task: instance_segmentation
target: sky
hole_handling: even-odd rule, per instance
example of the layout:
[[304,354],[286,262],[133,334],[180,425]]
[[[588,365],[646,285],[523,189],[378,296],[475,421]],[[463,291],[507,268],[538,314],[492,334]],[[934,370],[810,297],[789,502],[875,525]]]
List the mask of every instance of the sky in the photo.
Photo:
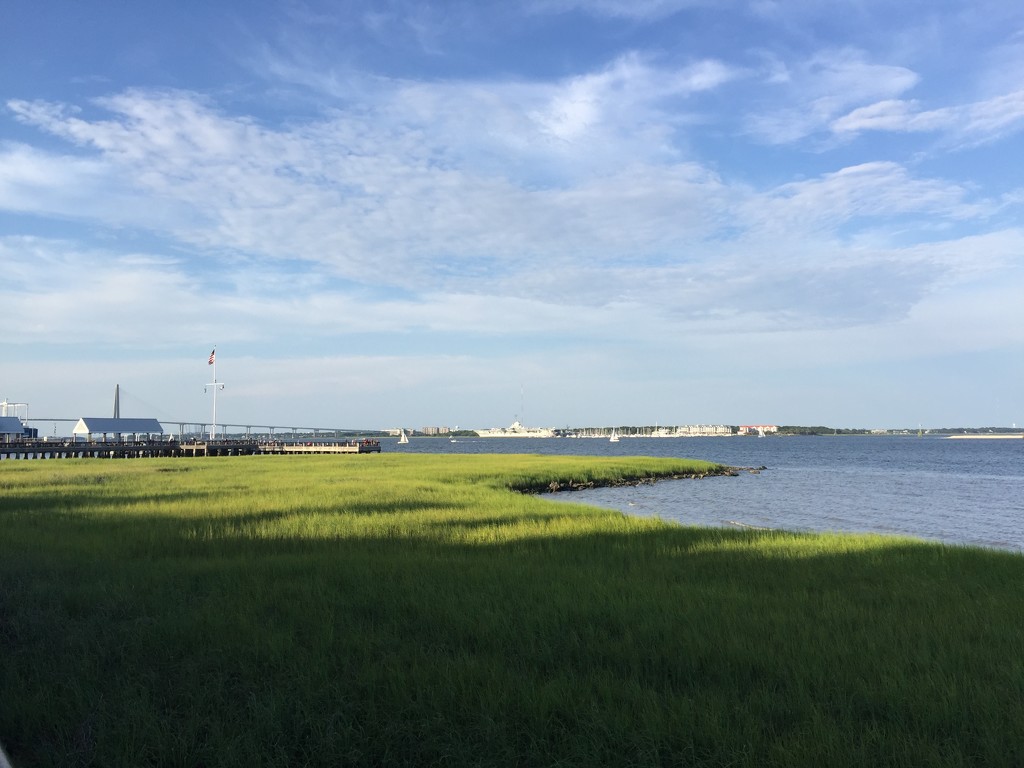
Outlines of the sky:
[[616,425],[787,424],[860,428],[1024,425],[1024,6],[1016,0],[472,0],[226,0],[217,3],[5,0],[0,30],[0,399],[27,404],[30,419],[111,416],[115,384],[121,386],[121,416],[210,423],[217,377],[217,423],[362,428]]

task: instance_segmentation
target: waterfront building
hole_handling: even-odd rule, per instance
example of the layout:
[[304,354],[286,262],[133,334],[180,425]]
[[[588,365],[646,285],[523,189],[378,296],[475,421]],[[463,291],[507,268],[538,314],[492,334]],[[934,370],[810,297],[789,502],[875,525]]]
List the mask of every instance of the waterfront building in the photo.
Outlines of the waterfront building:
[[742,425],[738,427],[738,433],[741,435],[750,435],[755,434],[761,436],[768,434],[773,434],[778,432],[778,425]]
[[115,441],[149,439],[163,434],[163,429],[158,420],[153,418],[102,418],[82,417],[71,432],[76,438],[81,437],[87,440],[93,440],[95,435],[101,435],[105,442],[109,434]]

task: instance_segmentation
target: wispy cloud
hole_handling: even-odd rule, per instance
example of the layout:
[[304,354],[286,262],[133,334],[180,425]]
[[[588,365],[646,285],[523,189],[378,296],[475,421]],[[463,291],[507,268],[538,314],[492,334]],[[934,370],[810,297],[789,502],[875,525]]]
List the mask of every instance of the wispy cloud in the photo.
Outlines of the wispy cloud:
[[717,60],[703,60],[678,69],[668,70],[652,66],[640,56],[632,54],[620,58],[603,72],[573,78],[556,86],[541,108],[529,113],[543,133],[563,141],[573,141],[583,137],[597,126],[621,127],[626,114],[631,126],[648,122],[670,125],[676,121],[661,107],[667,100],[717,88],[735,77],[737,72]]
[[[109,305],[142,307],[156,301],[153,290],[177,308],[195,307],[197,294],[212,295],[215,310],[197,314],[238,327],[239,341],[299,331],[326,336],[357,332],[457,331],[468,328],[481,335],[561,333],[606,337],[633,332],[639,319],[716,332],[855,324],[904,315],[935,281],[949,274],[949,264],[917,259],[883,245],[869,251],[834,234],[848,222],[907,214],[963,220],[985,216],[991,206],[954,183],[914,178],[897,163],[871,163],[762,191],[728,183],[698,164],[628,155],[583,178],[562,174],[557,185],[534,186],[502,175],[502,164],[481,167],[447,123],[437,128],[429,117],[446,113],[423,92],[401,116],[384,110],[375,131],[360,110],[271,131],[248,118],[223,115],[192,94],[132,91],[101,102],[112,118],[88,120],[51,105],[13,103],[20,118],[92,150],[85,159],[102,179],[131,179],[141,204],[124,211],[86,210],[84,218],[157,231],[189,249],[177,262],[157,263],[49,246],[62,274],[81,278],[48,293],[54,306],[72,306],[75,288],[82,283]],[[55,184],[75,187],[75,180],[46,174],[64,158],[30,152],[17,178],[36,189],[35,199],[51,201]],[[75,322],[73,313],[57,313],[70,337],[97,329]],[[166,205],[182,214],[157,220],[144,211]],[[173,343],[176,339],[127,327],[120,332]],[[508,111],[529,122],[524,105],[513,102]],[[12,288],[15,307],[26,282]],[[100,326],[113,320],[101,312],[95,319]],[[630,147],[628,136],[612,148]]]
[[767,89],[775,94],[769,104],[788,104],[788,106],[771,106],[748,116],[748,128],[752,134],[767,142],[777,144],[792,142],[824,130],[838,117],[853,107],[900,95],[915,86],[919,80],[918,74],[905,67],[871,62],[864,51],[848,48],[818,52],[805,61],[791,65],[782,64],[776,60],[767,73]]
[[528,6],[533,12],[544,13],[560,13],[572,10],[602,16],[635,20],[657,20],[684,10],[708,5],[710,0],[529,0]]
[[935,132],[943,135],[947,144],[966,145],[970,146],[997,141],[1024,128],[1024,89],[966,105],[929,110],[922,109],[916,101],[887,100],[859,108],[833,121],[831,128],[836,134],[856,134],[868,131],[919,132]]
[[998,203],[973,201],[968,190],[957,184],[933,179],[916,179],[901,165],[890,162],[872,162],[839,170],[816,179],[785,184],[751,200],[749,219],[760,221],[763,228],[790,232],[827,227],[831,232],[838,225],[859,218],[885,218],[916,214],[940,217],[945,220],[958,220],[981,217],[994,211]]
[[[158,234],[169,241],[175,255],[76,245],[58,240],[8,239],[1,244],[9,271],[2,301],[11,322],[45,306],[46,325],[18,326],[21,342],[59,337],[73,343],[104,335],[113,344],[177,347],[219,331],[220,342],[245,346],[293,335],[309,339],[394,334],[393,346],[405,335],[462,334],[461,349],[473,348],[474,338],[545,337],[601,345],[643,337],[648,327],[682,335],[792,334],[906,322],[941,287],[976,280],[975,240],[944,240],[943,227],[985,220],[1005,202],[983,198],[962,183],[917,176],[901,163],[872,161],[761,189],[722,175],[690,157],[675,134],[686,129],[687,100],[735,81],[741,71],[711,58],[668,69],[646,56],[627,54],[592,72],[549,82],[489,81],[419,82],[348,76],[345,99],[316,118],[269,126],[252,116],[227,113],[208,97],[184,91],[128,90],[79,107],[38,101],[10,101],[15,118],[68,143],[64,152],[8,143],[0,149],[0,205],[15,210]],[[921,111],[913,102],[890,99],[849,110],[850,104],[911,88],[917,76],[904,68],[871,66],[860,53],[846,51],[785,72],[791,88],[807,88],[810,120],[798,131],[933,130],[1005,130],[1015,124],[1016,99],[995,100],[964,110]],[[117,322],[125,311],[145,319],[153,306],[172,306],[185,323]],[[99,307],[85,319],[73,308],[84,290]],[[916,219],[913,238],[932,242],[908,248],[904,231]],[[310,77],[308,83],[329,93],[335,85]]]
[[[707,230],[691,209],[708,194],[707,174],[692,164],[676,163],[663,168],[656,161],[673,154],[658,102],[713,87],[729,77],[726,69],[708,61],[672,72],[658,71],[632,56],[602,72],[554,86],[393,84],[391,92],[367,104],[283,130],[264,128],[250,118],[223,115],[193,93],[129,91],[97,102],[109,117],[91,120],[62,105],[14,100],[9,106],[19,119],[91,151],[70,158],[108,180],[111,189],[159,202],[163,220],[140,213],[135,222],[211,252],[232,251],[319,264],[339,277],[421,290],[448,285],[454,279],[499,280],[570,251],[602,260],[629,248],[641,253],[665,243],[681,225]],[[65,163],[63,156],[27,153],[33,160],[0,191],[30,202],[16,188],[30,171],[50,214],[65,179],[48,175],[45,166]],[[132,206],[107,210],[79,209],[76,213],[120,225],[130,224]]]

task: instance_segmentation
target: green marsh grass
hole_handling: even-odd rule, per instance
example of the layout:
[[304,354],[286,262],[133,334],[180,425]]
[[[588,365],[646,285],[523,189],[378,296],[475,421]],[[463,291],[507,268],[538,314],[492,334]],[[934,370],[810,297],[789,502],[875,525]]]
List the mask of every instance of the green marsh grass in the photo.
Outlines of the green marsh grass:
[[376,456],[0,462],[0,738],[15,766],[664,765],[832,765],[1018,766],[1024,764],[1024,561],[1019,555],[890,538],[683,527],[510,490],[710,471],[704,462],[524,456],[385,455]]

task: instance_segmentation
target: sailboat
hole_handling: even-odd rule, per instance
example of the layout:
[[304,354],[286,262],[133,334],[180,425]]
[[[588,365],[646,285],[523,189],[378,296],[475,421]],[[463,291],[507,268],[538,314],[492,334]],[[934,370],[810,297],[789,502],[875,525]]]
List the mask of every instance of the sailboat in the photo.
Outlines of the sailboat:
[[409,439],[403,428],[400,431],[400,436],[398,442],[400,444],[409,444]]
[[609,439],[610,442],[619,442],[619,437],[615,429],[613,429],[611,435]]

